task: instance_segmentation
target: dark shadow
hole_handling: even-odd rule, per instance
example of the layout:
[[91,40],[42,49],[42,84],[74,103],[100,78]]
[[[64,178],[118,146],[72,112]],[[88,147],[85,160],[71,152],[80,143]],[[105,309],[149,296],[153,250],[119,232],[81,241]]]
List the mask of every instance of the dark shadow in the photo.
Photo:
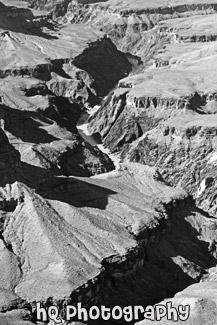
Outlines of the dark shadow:
[[[24,33],[30,35],[37,36],[50,40],[58,39],[58,37],[54,35],[48,34],[50,33],[45,33],[42,28],[38,27],[39,26],[34,26],[34,22],[32,22],[32,25],[28,26],[24,29]],[[46,27],[52,31],[55,30],[51,23],[47,24],[46,24],[42,27]],[[25,31],[26,28],[26,33]]]
[[47,169],[32,165],[25,162],[21,162],[19,166],[16,169],[16,181],[23,183],[29,187],[32,188],[37,188],[38,184],[43,180],[49,179],[53,177],[54,174],[58,175],[60,172],[56,166],[51,164],[51,169]]
[[[98,173],[103,173],[114,169],[114,166],[110,159],[97,148],[93,148],[89,143],[85,144],[77,132],[76,125],[80,115],[80,106],[76,104],[71,104],[67,99],[60,97],[51,97],[50,106],[41,112],[23,111],[12,108],[4,105],[0,105],[1,124],[4,124],[3,128],[11,134],[13,141],[11,141],[12,145],[18,145],[27,148],[32,147],[32,151],[34,151],[37,159],[41,159],[48,166],[46,170],[39,171],[29,167],[27,171],[23,174],[21,168],[19,171],[23,176],[28,175],[29,180],[36,172],[38,180],[42,182],[44,173],[52,171],[53,175],[76,176],[88,177]],[[60,130],[58,127],[62,127],[70,131],[67,138],[58,137]],[[43,150],[44,144],[56,141],[56,145],[50,148],[50,151]],[[49,134],[49,126],[53,127],[57,124],[57,128]],[[23,183],[28,184],[35,183],[26,179]],[[9,182],[17,181],[16,174],[11,181],[7,180]],[[60,150],[56,149],[57,144],[60,140]],[[52,155],[52,149],[55,151],[55,160]],[[48,131],[43,127],[48,125]],[[68,147],[68,142],[63,141],[70,141]],[[17,144],[15,139],[18,139]],[[53,136],[57,134],[57,137]]]
[[[101,261],[104,268],[104,283],[96,282],[96,285],[103,285],[103,294],[99,303],[108,307],[120,306],[122,307],[140,305],[144,307],[148,305],[157,303],[165,298],[169,298],[178,292],[181,291],[191,284],[199,282],[202,275],[206,273],[206,269],[215,266],[217,261],[212,254],[209,243],[200,239],[200,233],[191,224],[187,219],[192,215],[195,219],[200,212],[200,217],[204,223],[208,220],[212,220],[206,213],[195,207],[194,202],[184,206],[176,205],[176,207],[166,212],[169,217],[164,227],[165,232],[161,229],[156,229],[148,230],[148,236],[144,237],[149,239],[147,245],[143,247],[144,253],[139,260],[144,262],[143,266],[139,265],[136,270],[136,263],[133,258],[123,259],[123,262],[119,260],[115,263],[108,258]],[[36,188],[36,193],[47,199],[56,200],[67,203],[76,207],[92,207],[100,210],[104,210],[108,203],[108,198],[118,193],[103,186],[96,185],[91,183],[91,179],[86,178],[68,177],[53,177],[45,174],[49,171],[28,164],[22,163],[18,172],[17,180],[22,182],[32,187]],[[94,324],[104,324],[103,320],[96,320]],[[123,276],[119,276],[122,272]]]
[[196,211],[197,212],[201,214],[208,219],[212,219],[217,221],[217,218],[210,215],[209,214],[209,213],[195,206],[195,208],[193,212],[192,210],[192,214],[196,215]]
[[55,25],[48,21],[47,23],[48,17],[40,16],[35,17],[32,11],[28,8],[22,8],[10,6],[6,6],[1,3],[0,8],[0,27],[6,30],[14,32],[20,32],[25,34],[43,37],[43,38],[52,40],[53,39],[57,39],[58,37],[44,32],[40,26],[39,26],[37,21],[34,21],[35,19],[40,20],[41,18],[43,27],[46,27],[52,31],[56,30],[55,29]]
[[50,114],[46,115],[48,117],[52,119],[57,122],[60,126],[64,126],[68,130],[75,134],[79,134],[78,133],[76,126],[80,117],[81,113],[81,105],[75,102],[71,102],[66,98],[59,96],[54,96],[53,99],[53,104],[55,108],[56,106],[56,115],[54,111],[50,112]]
[[[5,169],[4,174],[4,176],[0,175],[0,187],[4,187],[8,184],[12,184],[16,182],[20,182],[26,185],[31,188],[36,188],[38,183],[39,183],[43,180],[51,178],[54,173],[58,174],[58,170],[56,166],[53,166],[53,169],[47,169],[32,165],[21,161],[20,163],[13,166],[8,166],[8,169]],[[6,210],[3,208],[1,208],[1,210]],[[14,206],[12,203],[12,207]]]
[[203,111],[203,108],[206,104],[206,96],[204,95],[200,96],[196,91],[194,95],[190,100],[189,103],[189,109],[194,111],[198,113],[204,115],[202,114],[206,114],[207,113]]
[[[212,219],[207,213],[202,210],[198,208],[193,204],[188,208],[180,210],[177,209],[173,211],[172,221],[170,226],[166,234],[165,238],[170,238],[170,243],[172,241],[176,250],[177,255],[181,255],[190,261],[198,265],[202,268],[206,269],[215,266],[217,263],[217,261],[209,251],[209,243],[200,239],[201,234],[189,223],[186,218],[193,215],[196,220],[199,212],[200,218],[204,218],[204,222]],[[197,224],[197,221],[194,223]]]
[[[22,89],[24,92],[26,97],[32,97],[37,95],[44,96],[48,96],[50,105],[47,109],[40,112],[35,113],[43,116],[44,122],[47,118],[56,122],[60,127],[64,127],[69,131],[76,135],[78,132],[76,126],[80,118],[82,110],[82,105],[72,100],[71,101],[67,98],[60,96],[55,95],[52,91],[48,89],[45,83],[39,84],[28,89]],[[12,110],[10,107],[4,107],[8,110]]]
[[50,96],[54,95],[47,87],[45,83],[42,83],[36,86],[33,86],[27,89],[23,89],[24,92],[26,97],[32,97],[38,95],[45,96],[50,95]]
[[[104,293],[99,304],[109,307],[113,307],[117,305],[122,307],[140,305],[144,307],[159,302],[165,298],[171,298],[176,293],[184,289],[191,284],[199,282],[202,276],[208,268],[216,266],[216,260],[210,251],[208,243],[200,239],[200,234],[186,219],[192,215],[196,218],[198,213],[206,222],[206,218],[210,219],[208,215],[199,209],[192,203],[185,207],[178,206],[172,210],[166,225],[164,234],[161,229],[153,230],[148,233],[148,238],[153,237],[144,248],[144,255],[139,258],[144,261],[144,265],[135,269],[136,263],[133,259],[130,264],[130,259],[116,262],[110,261],[111,257],[103,260],[102,263],[105,269],[103,287]],[[76,207],[91,207],[103,210],[108,205],[108,197],[118,193],[105,187],[92,184],[90,179],[84,178],[53,177],[45,174],[49,171],[22,162],[18,173],[17,180],[22,182],[29,186],[36,188],[36,192],[44,198],[68,203]],[[172,258],[180,258],[182,264],[178,265]],[[97,320],[94,324],[104,324],[103,320]],[[123,273],[127,273],[123,276],[115,277],[115,274]],[[191,272],[187,273],[191,269],[195,277],[191,277]],[[133,254],[132,258],[136,258]]]
[[[118,84],[119,80],[127,76],[131,71],[132,67],[125,54],[117,50],[116,46],[112,42],[109,38],[105,38],[104,42],[99,40],[96,47],[96,43],[90,44],[88,48],[84,50],[82,54],[73,59],[73,64],[78,68],[84,70],[93,77],[94,81],[92,87],[97,90],[97,94],[100,98],[108,95],[108,92],[112,90]],[[94,48],[94,55],[93,52],[93,46]]]
[[2,107],[6,114],[5,123],[5,127],[4,125],[5,131],[9,132],[17,138],[20,138],[23,142],[36,144],[47,143],[57,140],[59,140],[58,138],[53,136],[46,131],[42,128],[44,123],[51,126],[54,122],[50,120],[37,112],[25,111],[18,110],[8,107],[4,105],[0,105],[0,110]]
[[90,207],[97,208],[103,211],[106,207],[108,202],[108,197],[112,195],[117,194],[116,192],[104,187],[96,185],[90,183],[88,178],[84,179],[78,178],[58,177],[54,177],[38,184],[37,191],[38,194],[45,198],[59,201],[64,202],[76,207]]
[[[5,105],[0,105],[0,111],[5,124],[4,128],[13,135],[17,138],[20,138],[23,142],[39,144],[44,143],[49,143],[56,140],[61,140],[61,139],[50,134],[46,130],[42,128],[44,124],[48,125],[52,125],[56,122],[59,127],[65,128],[72,133],[71,139],[77,139],[79,138],[76,126],[78,120],[80,115],[80,106],[75,103],[70,103],[67,99],[60,97],[56,97],[48,95],[50,104],[49,103],[48,107],[40,112],[40,108],[38,111],[23,111],[9,107]],[[33,95],[38,90],[30,90]]]
[[[107,280],[104,290],[104,296],[102,299],[101,304],[111,307],[118,305],[122,307],[140,305],[144,307],[158,303],[166,298],[171,298],[178,292],[195,283],[199,282],[201,278],[208,268],[215,266],[217,261],[212,255],[209,249],[209,243],[199,239],[199,232],[188,223],[185,218],[199,211],[192,203],[192,206],[182,209],[178,208],[174,210],[170,222],[167,226],[165,233],[155,233],[155,240],[149,240],[148,244],[145,248],[144,266],[133,272],[127,277],[122,277],[116,278],[113,276],[115,269],[115,265],[110,265],[106,274]],[[178,265],[172,258],[181,258],[182,264]],[[104,324],[103,320],[95,322],[96,325]],[[206,214],[202,213],[203,216],[206,221]],[[134,321],[128,324],[135,324],[135,319]],[[127,323],[122,320],[121,324]],[[120,273],[121,264],[119,265],[119,270]]]
[[63,78],[70,80],[72,80],[72,79],[63,69],[63,65],[65,62],[65,60],[63,59],[53,59],[55,60],[51,60],[52,64],[52,72],[56,72],[55,73]]

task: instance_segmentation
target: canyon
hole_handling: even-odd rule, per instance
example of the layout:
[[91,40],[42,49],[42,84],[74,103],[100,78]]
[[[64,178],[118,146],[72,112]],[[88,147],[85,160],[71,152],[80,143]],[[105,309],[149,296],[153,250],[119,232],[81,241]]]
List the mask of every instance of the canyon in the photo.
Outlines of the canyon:
[[[36,317],[36,303],[40,302],[45,308],[56,304],[64,317],[65,305],[81,302],[87,309],[94,305],[107,307],[164,304],[171,300],[176,307],[180,304],[190,305],[190,316],[185,325],[216,324],[217,260],[217,192],[216,181],[217,159],[217,91],[216,87],[217,25],[217,1],[198,0],[126,1],[56,0],[1,0],[0,5],[0,302],[0,325],[44,325]],[[140,318],[129,324],[147,325],[151,321]],[[106,321],[108,325],[128,323],[122,319]],[[86,324],[104,324],[103,319],[97,319]],[[64,325],[82,324],[75,321],[63,321]],[[164,318],[162,324],[174,323]]]

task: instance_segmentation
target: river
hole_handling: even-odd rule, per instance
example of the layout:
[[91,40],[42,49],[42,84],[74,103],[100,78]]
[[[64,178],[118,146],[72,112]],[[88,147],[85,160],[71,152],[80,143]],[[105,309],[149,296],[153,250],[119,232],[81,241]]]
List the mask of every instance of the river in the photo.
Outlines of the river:
[[113,162],[115,166],[115,168],[117,171],[120,167],[120,160],[121,160],[118,154],[112,154],[108,148],[105,148],[103,144],[95,139],[88,131],[88,125],[87,121],[89,116],[90,116],[100,108],[101,107],[97,105],[91,110],[87,112],[89,113],[84,113],[79,120],[84,122],[82,124],[78,123],[77,128],[79,133],[84,140],[93,146],[99,147],[98,148],[99,150],[108,155]]

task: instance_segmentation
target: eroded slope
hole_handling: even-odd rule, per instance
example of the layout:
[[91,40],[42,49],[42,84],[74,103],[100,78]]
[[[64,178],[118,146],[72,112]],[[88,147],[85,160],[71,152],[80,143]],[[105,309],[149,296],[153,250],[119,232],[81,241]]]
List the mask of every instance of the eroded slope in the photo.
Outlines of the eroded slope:
[[[182,186],[198,199],[198,204],[213,215],[215,214],[215,194],[210,194],[215,188],[214,168],[215,146],[216,82],[215,64],[216,60],[215,10],[207,11],[206,6],[202,7],[206,11],[202,16],[200,11],[193,12],[190,5],[182,8],[182,14],[171,18],[162,10],[162,15],[155,24],[154,28],[158,28],[163,39],[160,50],[154,53],[148,62],[144,71],[127,77],[121,80],[117,88],[90,119],[89,129],[91,133],[96,134],[100,133],[104,144],[113,152],[118,151],[122,152],[122,158],[159,167],[165,179],[174,185]],[[212,185],[207,185],[208,179],[212,179]],[[206,186],[210,189],[205,191]]]
[[[215,64],[216,58],[215,20],[216,3],[208,4],[204,1],[182,3],[178,1],[155,3],[149,1],[119,2],[113,0],[97,4],[83,5],[73,1],[69,4],[66,16],[57,21],[67,23],[64,27],[53,23],[50,16],[32,17],[28,11],[6,8],[1,25],[1,99],[0,112],[2,132],[1,160],[0,173],[1,177],[0,258],[1,290],[0,309],[8,313],[0,313],[0,322],[14,324],[36,322],[31,309],[37,299],[47,305],[55,303],[62,309],[67,302],[76,303],[80,300],[87,308],[94,303],[110,306],[143,305],[153,304],[204,278],[210,279],[211,272],[216,273],[216,225],[215,210],[215,192],[216,132],[215,127],[216,111]],[[80,176],[89,176],[111,170],[114,166],[107,156],[84,142],[79,136],[76,128],[81,112],[100,102],[122,77],[117,88],[109,94],[98,111],[92,116],[89,128],[92,133],[100,133],[103,141],[112,151],[121,151],[123,159],[140,162],[120,165],[119,171],[89,178]],[[67,2],[33,1],[33,5],[51,11],[56,7],[55,15],[62,15],[65,11]],[[108,37],[122,50],[131,53],[126,56],[117,49]],[[125,78],[132,68],[126,57],[133,63],[133,75]],[[203,305],[194,308],[196,317]],[[196,197],[196,202],[180,186]],[[16,17],[17,31],[12,17]],[[206,306],[208,311],[210,307],[209,301]],[[169,183],[178,187],[169,187]]]
[[[1,273],[8,269],[12,270],[2,282],[1,299],[1,310],[8,309],[12,306],[21,306],[29,308],[38,300],[49,305],[53,302],[61,308],[65,300],[75,303],[80,301],[87,306],[94,303],[112,306],[117,304],[122,306],[135,303],[145,305],[172,294],[199,280],[216,262],[214,251],[208,249],[212,244],[215,237],[214,227],[217,223],[195,207],[194,203],[184,191],[172,188],[165,184],[155,169],[137,164],[123,165],[123,170],[91,178],[57,177],[40,183],[36,192],[22,183],[16,183],[1,188],[2,215],[1,219],[2,257],[11,255],[2,266]],[[148,282],[151,290],[145,290]]]

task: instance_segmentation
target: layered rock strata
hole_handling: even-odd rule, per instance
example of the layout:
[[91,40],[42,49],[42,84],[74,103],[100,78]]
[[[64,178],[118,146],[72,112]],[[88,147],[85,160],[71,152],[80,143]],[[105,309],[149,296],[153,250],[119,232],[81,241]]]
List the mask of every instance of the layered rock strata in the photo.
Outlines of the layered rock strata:
[[[201,211],[196,208],[193,201],[181,190],[175,190],[164,183],[155,169],[137,164],[123,165],[123,170],[92,178],[69,178],[57,177],[41,182],[36,192],[22,183],[15,183],[11,186],[5,186],[1,191],[2,210],[5,211],[1,220],[1,227],[3,254],[11,254],[12,258],[4,265],[4,270],[10,268],[13,275],[18,274],[11,278],[9,273],[2,283],[1,300],[1,310],[5,310],[19,306],[31,311],[35,301],[40,301],[48,306],[54,303],[62,309],[64,304],[81,302],[87,307],[93,304],[106,304],[106,306],[139,304],[145,305],[172,294],[201,279],[216,262],[214,250],[209,252],[208,247],[213,243],[215,221],[209,218]],[[195,214],[199,220],[195,223]],[[200,240],[196,237],[200,232]],[[146,290],[148,282],[150,290]],[[175,231],[178,226],[179,234]]]

